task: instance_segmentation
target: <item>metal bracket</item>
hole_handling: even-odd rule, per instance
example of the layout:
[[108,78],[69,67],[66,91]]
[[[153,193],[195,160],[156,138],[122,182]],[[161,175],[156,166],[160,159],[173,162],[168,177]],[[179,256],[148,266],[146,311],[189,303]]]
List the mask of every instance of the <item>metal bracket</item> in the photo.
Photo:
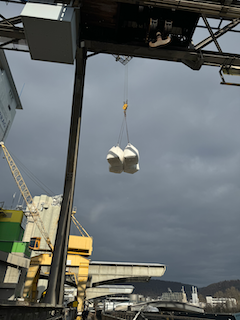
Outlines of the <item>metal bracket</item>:
[[117,55],[113,54],[113,56],[117,62],[119,62],[123,64],[124,65],[125,65],[133,58],[130,56]]
[[240,86],[240,83],[226,82],[224,78],[223,74],[232,75],[236,75],[240,76],[240,67],[238,66],[234,66],[231,64],[227,64],[229,65],[224,65],[220,68],[219,73],[222,80],[223,81],[219,83],[225,85]]
[[191,68],[193,70],[200,70],[204,62],[204,60],[203,55],[201,49],[200,52],[199,52],[196,60],[195,61],[191,60],[188,60],[182,59],[182,63],[183,63],[187,66]]

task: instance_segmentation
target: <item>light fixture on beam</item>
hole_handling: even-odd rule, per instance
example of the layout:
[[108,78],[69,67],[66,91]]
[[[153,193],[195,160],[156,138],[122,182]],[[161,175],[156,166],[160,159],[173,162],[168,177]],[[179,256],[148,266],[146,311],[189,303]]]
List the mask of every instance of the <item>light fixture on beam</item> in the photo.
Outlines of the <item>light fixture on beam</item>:
[[222,81],[220,84],[226,85],[239,86],[240,86],[240,83],[238,83],[226,82],[224,78],[223,74],[225,75],[240,76],[240,66],[227,65],[223,65],[225,66],[222,66],[219,72],[221,77]]

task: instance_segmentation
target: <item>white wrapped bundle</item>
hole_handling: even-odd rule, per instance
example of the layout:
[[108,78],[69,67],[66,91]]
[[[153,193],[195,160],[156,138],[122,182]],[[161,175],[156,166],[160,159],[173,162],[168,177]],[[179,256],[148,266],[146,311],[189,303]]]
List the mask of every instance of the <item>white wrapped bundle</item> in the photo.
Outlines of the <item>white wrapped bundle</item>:
[[128,143],[124,150],[124,166],[130,166],[138,164],[139,160],[139,153],[137,149],[130,143]]
[[115,173],[119,173],[118,174],[122,173],[123,169],[123,165],[121,166],[113,166],[109,165],[109,172]]
[[107,155],[107,159],[110,165],[115,166],[123,165],[124,154],[122,149],[118,146],[113,146],[109,151]]
[[121,173],[123,170],[123,161],[124,159],[123,154],[123,150],[118,146],[113,146],[109,151],[106,158],[110,165],[109,167],[109,171],[115,173]]
[[139,171],[139,153],[137,149],[130,143],[128,143],[128,144],[124,150],[124,163],[123,168],[124,166],[124,172],[132,174],[138,171]]
[[138,171],[139,171],[139,164],[134,165],[128,166],[124,165],[124,172],[132,174]]

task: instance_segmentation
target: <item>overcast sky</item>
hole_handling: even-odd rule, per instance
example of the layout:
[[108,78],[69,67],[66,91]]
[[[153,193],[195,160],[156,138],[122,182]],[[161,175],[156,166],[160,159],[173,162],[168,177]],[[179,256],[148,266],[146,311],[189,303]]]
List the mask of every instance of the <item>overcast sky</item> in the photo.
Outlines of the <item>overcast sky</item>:
[[[194,71],[182,64],[133,58],[129,63],[129,105],[127,116],[130,141],[140,152],[140,171],[132,175],[124,173],[119,175],[109,172],[106,157],[109,149],[117,143],[123,117],[124,79],[124,67],[110,55],[100,54],[87,59],[79,155],[74,204],[77,208],[76,217],[94,239],[93,260],[160,263],[167,264],[167,271],[161,279],[186,283],[202,287],[215,282],[240,278],[240,231],[240,91],[239,87],[221,86],[218,68],[204,66],[200,71]],[[18,110],[6,143],[7,148],[36,176],[56,194],[61,194],[63,190],[75,67],[71,65],[33,61],[28,53],[5,51],[19,94],[24,86],[21,98],[23,110]],[[9,208],[12,203],[12,195],[17,192],[15,206],[20,193],[1,154],[0,165],[1,188],[0,199]],[[232,33],[219,41],[224,51],[240,53],[239,35]],[[23,8],[0,2],[1,13],[10,18]],[[45,193],[23,174],[32,196]],[[204,37],[202,31],[195,40],[195,44]],[[128,141],[124,135],[121,146],[125,147]],[[72,232],[78,234],[74,227]]]

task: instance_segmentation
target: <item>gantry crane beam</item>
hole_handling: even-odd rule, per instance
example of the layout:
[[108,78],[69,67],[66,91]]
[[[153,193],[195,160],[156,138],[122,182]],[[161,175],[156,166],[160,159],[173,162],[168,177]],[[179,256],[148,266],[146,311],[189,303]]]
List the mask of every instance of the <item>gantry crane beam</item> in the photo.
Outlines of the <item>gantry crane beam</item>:
[[169,61],[188,63],[191,68],[195,70],[199,70],[202,65],[213,66],[219,67],[223,65],[228,64],[231,60],[231,65],[240,66],[240,54],[224,53],[223,51],[222,53],[213,51],[199,51],[192,49],[184,50],[173,50],[165,48],[161,48],[152,50],[152,49],[135,46],[130,46],[122,44],[114,44],[106,43],[95,41],[82,41],[82,46],[87,48],[88,51],[95,53],[101,53],[116,54],[135,57],[140,57],[144,58],[160,60]]
[[210,18],[214,18],[218,17],[219,18],[230,19],[239,18],[239,13],[240,5],[239,1],[235,2],[234,4],[230,2],[225,1],[207,1],[175,0],[147,0],[149,1],[139,1],[141,5],[141,2],[145,5],[151,5],[155,7],[161,7],[192,12],[203,14]]
[[198,43],[198,44],[194,46],[195,50],[199,50],[203,48],[215,40],[213,39],[215,38],[216,39],[223,35],[234,28],[235,27],[240,23],[240,19],[235,19],[232,21],[227,25],[221,29],[220,29],[214,33],[214,37],[212,35]]
[[22,24],[22,21],[20,16],[18,16],[10,18],[6,18],[2,15],[0,13],[0,19],[1,17],[0,24],[0,33],[1,37],[8,37],[14,39],[25,39],[25,37],[24,28],[16,25]]
[[[105,0],[104,3],[106,5],[115,3],[119,2],[129,4],[135,4],[144,6],[148,6],[166,8],[191,12],[195,12],[201,14],[203,14],[209,17],[217,17],[221,18],[230,19],[238,18],[240,14],[240,5],[239,1],[225,0],[226,1],[216,0],[169,0]],[[72,6],[76,8],[80,8],[83,3],[89,0],[75,0]],[[8,0],[7,2],[14,3],[18,3],[23,5],[28,1],[16,0]],[[62,0],[61,3],[69,5],[69,0]],[[43,2],[51,4],[54,2],[50,0],[46,0]],[[102,1],[96,0],[97,3]],[[6,2],[5,0],[0,0],[1,1]]]
[[[211,36],[200,42],[191,49],[172,49],[165,47],[155,49],[151,49],[147,47],[131,46],[124,44],[116,44],[97,41],[86,40],[82,42],[82,47],[85,47],[90,52],[95,53],[101,53],[123,55],[135,57],[150,58],[150,59],[171,61],[176,62],[181,62],[198,71],[202,65],[222,67],[220,66],[231,63],[233,65],[240,66],[240,55],[226,52],[221,52],[202,50],[202,49],[213,41],[213,37]],[[27,48],[23,51],[29,51],[24,37],[24,29],[15,30],[13,26],[3,27],[1,20],[0,22],[0,47],[4,49],[17,50],[21,51],[21,46]],[[227,25],[214,33],[215,40],[216,39],[230,31],[239,24],[240,19],[235,19]],[[11,21],[15,21],[19,22],[18,16]]]
[[[139,0],[138,5],[168,8],[168,7],[175,8],[178,10],[196,12],[203,16],[203,19],[213,16],[221,21],[230,19],[229,24],[220,29],[220,23],[218,29],[214,34],[209,24],[207,26],[211,36],[203,40],[194,46],[191,45],[187,48],[173,47],[164,47],[153,49],[146,46],[132,45],[121,43],[117,43],[91,40],[87,39],[82,39],[82,47],[93,53],[105,53],[162,60],[178,62],[181,62],[195,70],[199,70],[202,65],[223,67],[222,66],[229,63],[236,66],[240,65],[239,61],[240,55],[226,52],[222,52],[216,40],[221,36],[232,31],[240,23],[240,1],[234,2],[228,1],[222,2],[216,0],[214,1],[167,0],[155,1],[150,0],[144,1]],[[11,50],[24,51],[29,51],[25,37],[24,29],[21,23],[21,16],[9,18],[0,15],[0,48]],[[218,47],[218,51],[203,51],[202,49],[214,41]],[[120,0],[121,3],[133,4],[138,3],[134,0]],[[116,0],[107,0],[105,6],[112,5]],[[226,16],[231,12],[233,13],[231,17]],[[85,14],[90,10],[87,6]],[[83,9],[85,4],[86,0],[83,0]],[[95,0],[89,1],[95,4]]]
[[26,39],[25,38],[25,34],[24,29],[21,24],[22,24],[22,21],[20,16],[13,17],[9,18],[7,18],[0,14],[0,48],[27,52],[29,51]]

